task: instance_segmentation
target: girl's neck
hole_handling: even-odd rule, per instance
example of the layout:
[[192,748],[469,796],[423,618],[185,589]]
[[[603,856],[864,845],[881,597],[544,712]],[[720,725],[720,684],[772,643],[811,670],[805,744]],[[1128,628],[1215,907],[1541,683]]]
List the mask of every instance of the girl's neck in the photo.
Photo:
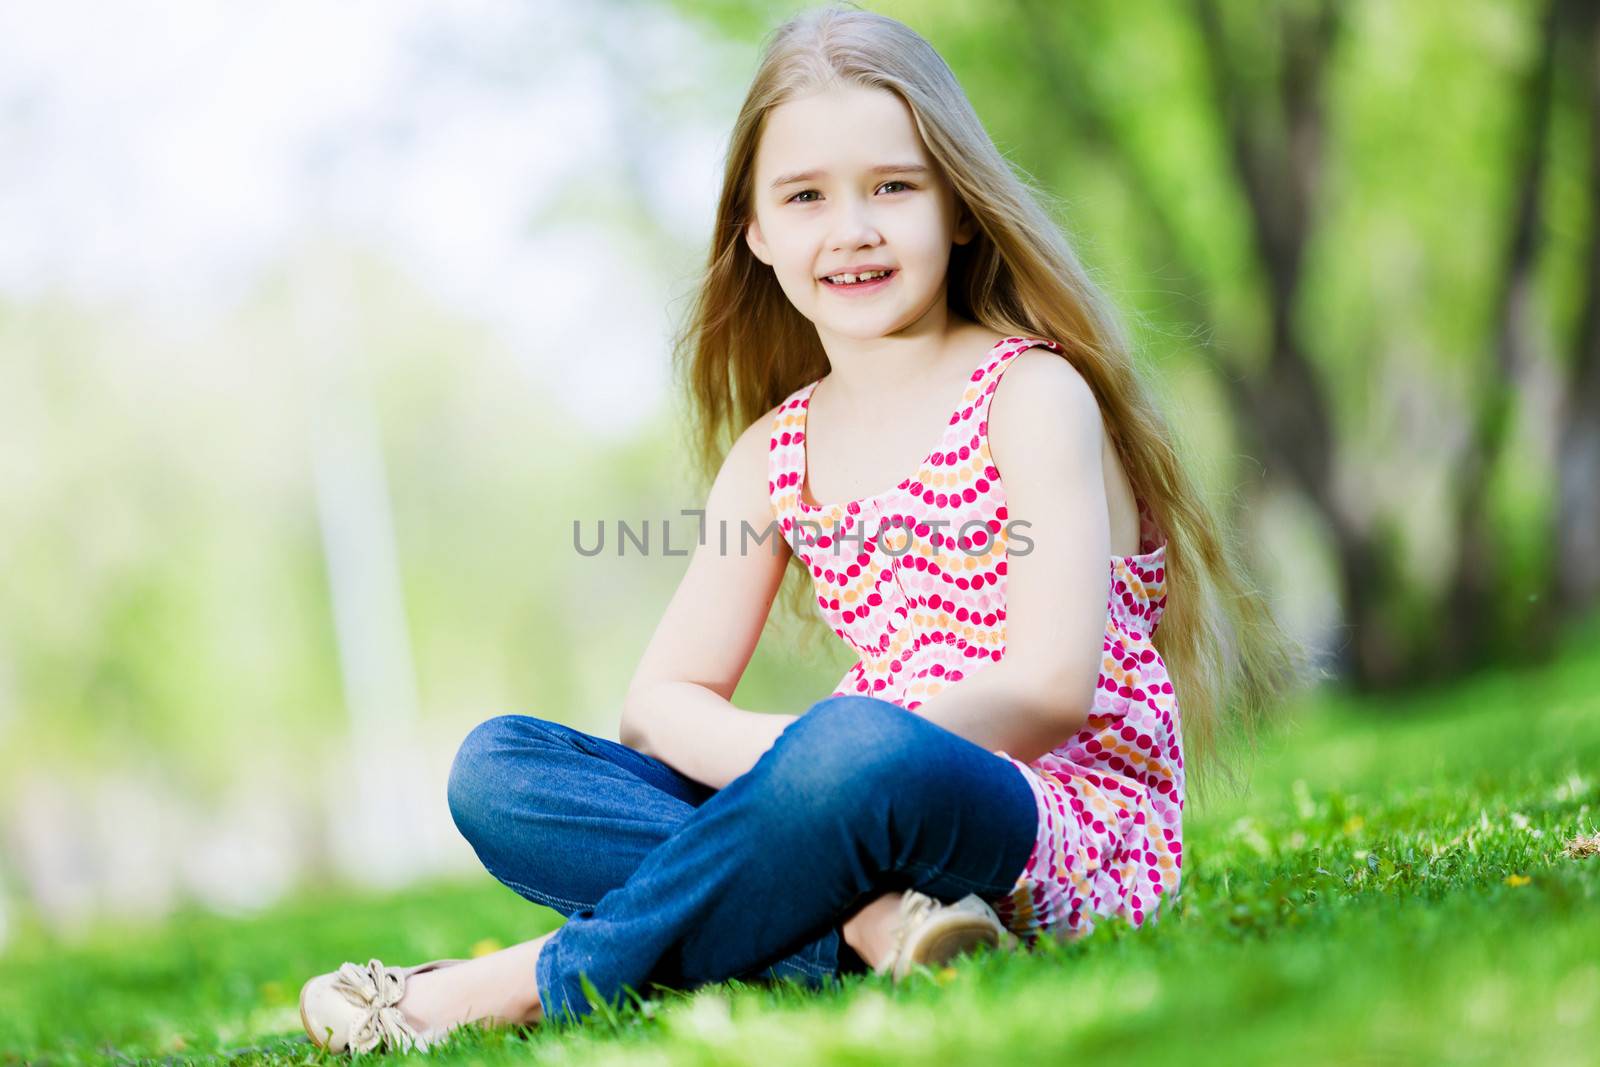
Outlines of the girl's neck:
[[977,323],[950,314],[937,327],[863,341],[855,338],[822,338],[830,368],[818,388],[828,393],[827,403],[850,420],[869,419],[874,410],[881,410],[885,398],[906,391],[907,382],[940,380],[968,373],[985,350],[994,345],[997,336]]

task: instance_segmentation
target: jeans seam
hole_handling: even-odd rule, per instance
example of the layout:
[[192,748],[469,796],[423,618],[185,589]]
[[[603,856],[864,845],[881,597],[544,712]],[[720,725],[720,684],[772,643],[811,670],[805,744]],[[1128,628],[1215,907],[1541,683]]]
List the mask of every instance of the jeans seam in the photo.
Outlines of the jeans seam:
[[569,907],[575,911],[595,907],[593,903],[573,901],[551,895],[538,890],[519,881],[503,875],[485,861],[484,866],[489,873],[499,881],[526,897],[553,909],[559,910],[564,907]]
[[835,969],[827,967],[821,964],[813,964],[790,956],[780,962],[802,971],[810,977],[823,978],[836,973]]
[[[811,978],[824,978],[836,973],[832,970],[813,966],[790,959],[786,959],[779,962],[787,967],[798,971]],[[775,969],[778,965],[774,964],[771,969]],[[781,973],[777,977],[784,977]]]

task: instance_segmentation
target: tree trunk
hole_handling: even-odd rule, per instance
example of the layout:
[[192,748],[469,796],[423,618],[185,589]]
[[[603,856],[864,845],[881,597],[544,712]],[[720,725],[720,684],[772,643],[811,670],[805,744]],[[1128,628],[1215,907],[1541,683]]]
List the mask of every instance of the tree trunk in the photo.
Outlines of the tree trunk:
[[1600,597],[1600,63],[1595,62],[1600,43],[1600,15],[1589,4],[1574,4],[1579,13],[1575,66],[1589,102],[1590,152],[1590,231],[1583,288],[1584,301],[1574,348],[1575,357],[1565,390],[1557,459],[1558,497],[1549,598],[1554,613],[1566,622],[1593,610]]

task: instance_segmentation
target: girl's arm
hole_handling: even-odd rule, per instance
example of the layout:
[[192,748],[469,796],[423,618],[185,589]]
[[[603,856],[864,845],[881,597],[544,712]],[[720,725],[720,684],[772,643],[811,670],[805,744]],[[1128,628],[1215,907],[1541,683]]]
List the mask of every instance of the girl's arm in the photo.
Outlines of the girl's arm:
[[[706,499],[703,536],[630,681],[619,728],[620,742],[665,762],[683,774],[718,790],[751,768],[796,715],[755,713],[734,707],[730,701],[760,637],[791,552],[775,520],[767,492],[769,436],[776,407],[747,427],[725,459]],[[750,527],[741,550],[741,529]]]
[[639,692],[639,703],[648,705],[648,711],[639,716],[649,725],[641,731],[622,734],[622,743],[665,762],[684,775],[719,790],[750,769],[797,716],[791,714],[761,713],[742,710],[706,687],[690,682],[660,681]]
[[972,741],[1029,763],[1057,747],[1086,725],[1101,670],[1110,588],[1110,521],[1102,464],[1105,435],[1099,406],[1091,387],[1066,359],[1039,348],[1021,352],[997,385],[989,411],[989,440],[993,462],[1000,472],[1013,528],[1008,530],[1005,657],[920,704],[917,713]]

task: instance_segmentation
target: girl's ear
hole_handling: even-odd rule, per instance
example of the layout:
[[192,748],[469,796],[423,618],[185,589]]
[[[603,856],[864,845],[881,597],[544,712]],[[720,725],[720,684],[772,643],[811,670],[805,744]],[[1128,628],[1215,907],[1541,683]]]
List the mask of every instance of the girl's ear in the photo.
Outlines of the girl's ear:
[[767,247],[761,232],[758,220],[752,215],[745,229],[745,239],[753,254],[762,262],[770,266],[771,262],[767,251]]
[[956,245],[963,245],[969,243],[978,233],[977,220],[964,203],[958,203],[958,220],[953,238]]

